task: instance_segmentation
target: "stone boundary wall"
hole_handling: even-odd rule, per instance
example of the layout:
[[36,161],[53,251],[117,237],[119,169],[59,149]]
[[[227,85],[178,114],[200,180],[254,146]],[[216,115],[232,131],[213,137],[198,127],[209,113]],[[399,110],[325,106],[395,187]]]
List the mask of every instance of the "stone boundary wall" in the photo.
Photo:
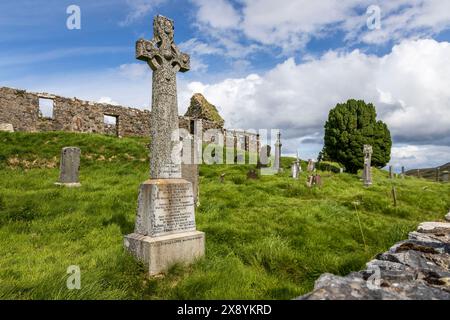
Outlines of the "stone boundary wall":
[[[450,300],[450,223],[438,222],[427,222],[420,224],[417,230],[409,234],[409,239],[398,243],[391,247],[387,252],[379,254],[375,259],[367,263],[365,271],[355,272],[343,277],[325,273],[318,279],[312,292],[297,298],[297,300]],[[445,218],[450,221],[450,212]]]

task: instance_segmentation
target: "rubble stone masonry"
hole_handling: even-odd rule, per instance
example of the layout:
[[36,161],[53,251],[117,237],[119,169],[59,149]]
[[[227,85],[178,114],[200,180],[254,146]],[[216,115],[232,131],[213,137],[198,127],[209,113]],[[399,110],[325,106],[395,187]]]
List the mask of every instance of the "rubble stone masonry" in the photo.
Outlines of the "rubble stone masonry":
[[[35,93],[22,90],[4,87],[0,87],[0,123],[8,124],[12,124],[15,131],[35,132],[54,131],[80,132],[105,134],[121,136],[150,136],[150,120],[151,114],[150,110],[144,110],[114,105],[80,100],[76,98],[67,98],[55,95],[44,93]],[[48,99],[53,101],[53,112],[52,117],[44,117],[40,111],[40,99]],[[189,130],[190,118],[182,116],[179,117],[180,127]],[[105,123],[104,116],[111,116],[116,118],[116,124]],[[204,121],[204,130],[215,128],[214,124]]]

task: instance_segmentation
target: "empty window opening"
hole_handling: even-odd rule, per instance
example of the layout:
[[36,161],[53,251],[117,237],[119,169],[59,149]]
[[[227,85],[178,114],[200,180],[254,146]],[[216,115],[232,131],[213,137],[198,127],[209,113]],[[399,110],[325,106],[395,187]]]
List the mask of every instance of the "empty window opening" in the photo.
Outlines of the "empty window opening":
[[53,99],[43,98],[39,98],[39,113],[40,117],[44,118],[48,118],[53,119],[54,116],[53,111],[54,107],[54,103]]
[[108,115],[104,115],[104,119],[105,131],[106,134],[111,135],[118,136],[118,116]]

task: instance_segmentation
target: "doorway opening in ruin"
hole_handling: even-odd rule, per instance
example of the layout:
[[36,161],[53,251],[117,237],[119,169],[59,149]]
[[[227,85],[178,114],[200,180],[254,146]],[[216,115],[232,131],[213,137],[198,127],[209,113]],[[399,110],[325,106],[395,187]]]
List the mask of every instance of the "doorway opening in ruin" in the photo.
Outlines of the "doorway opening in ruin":
[[194,135],[195,133],[195,120],[190,120],[189,131],[191,135]]
[[42,118],[53,119],[54,117],[54,103],[53,99],[45,98],[39,98],[39,116]]
[[119,136],[119,132],[118,128],[119,122],[119,117],[115,115],[110,115],[104,114],[104,130],[105,134],[115,136]]

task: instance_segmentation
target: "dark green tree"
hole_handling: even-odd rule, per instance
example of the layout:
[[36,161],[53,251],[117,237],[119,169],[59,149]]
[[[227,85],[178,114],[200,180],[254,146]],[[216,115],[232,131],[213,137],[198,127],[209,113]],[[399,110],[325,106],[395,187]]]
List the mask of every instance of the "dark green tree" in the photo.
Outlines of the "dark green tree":
[[368,144],[373,146],[372,165],[380,168],[385,166],[390,161],[390,157],[392,142],[390,132],[385,123],[376,120],[376,111],[374,105],[370,103],[368,104],[361,100],[356,100],[350,99],[346,103],[338,104],[329,113],[328,120],[325,125],[324,147],[320,154],[321,159],[338,162],[345,166],[347,172],[353,173],[357,173],[357,170],[363,168],[363,145]]

